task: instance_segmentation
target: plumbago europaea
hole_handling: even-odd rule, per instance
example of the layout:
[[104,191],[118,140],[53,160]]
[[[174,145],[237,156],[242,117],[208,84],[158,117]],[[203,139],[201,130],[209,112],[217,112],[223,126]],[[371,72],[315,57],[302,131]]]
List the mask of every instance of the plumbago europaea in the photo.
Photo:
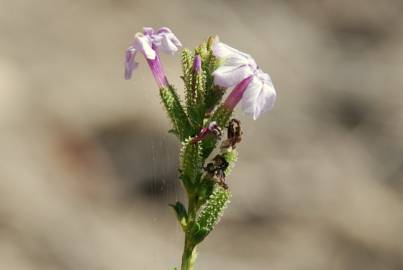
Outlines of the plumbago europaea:
[[[273,107],[276,97],[276,93],[270,76],[262,71],[251,56],[235,49],[219,41],[218,37],[210,37],[194,50],[184,49],[182,53],[182,79],[184,83],[185,93],[183,103],[174,86],[170,84],[164,72],[159,55],[160,51],[174,55],[183,45],[168,27],[163,27],[156,31],[149,27],[144,27],[143,32],[136,34],[130,47],[126,50],[125,69],[125,79],[130,79],[138,64],[135,59],[138,52],[145,57],[157,84],[163,105],[172,124],[170,132],[177,136],[181,143],[179,177],[188,199],[187,207],[179,201],[170,205],[174,209],[176,216],[185,235],[184,248],[182,258],[181,270],[193,270],[197,254],[196,248],[209,234],[218,222],[229,202],[231,195],[226,179],[236,162],[238,155],[236,146],[241,140],[242,131],[239,120],[231,119],[234,108],[241,102],[243,112],[257,119],[261,113],[268,111]],[[224,101],[223,96],[229,88],[233,88]],[[226,139],[222,137],[226,129]],[[212,155],[213,151],[218,154]]]

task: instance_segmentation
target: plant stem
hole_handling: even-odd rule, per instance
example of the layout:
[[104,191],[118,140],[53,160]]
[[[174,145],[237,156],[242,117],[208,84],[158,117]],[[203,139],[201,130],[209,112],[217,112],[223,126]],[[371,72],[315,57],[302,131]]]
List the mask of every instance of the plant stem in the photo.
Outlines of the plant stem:
[[[184,249],[182,257],[182,263],[181,270],[192,270],[195,268],[193,268],[197,255],[196,250],[196,246],[193,242],[192,238],[190,234],[191,229],[189,228],[185,233],[185,238]],[[197,210],[197,205],[195,197],[188,194],[189,199],[188,202],[188,224],[194,224],[195,219],[196,219]]]
[[182,263],[181,270],[191,270],[195,269],[193,267],[197,256],[196,252],[196,248],[192,243],[187,234],[185,237],[185,244],[182,259]]

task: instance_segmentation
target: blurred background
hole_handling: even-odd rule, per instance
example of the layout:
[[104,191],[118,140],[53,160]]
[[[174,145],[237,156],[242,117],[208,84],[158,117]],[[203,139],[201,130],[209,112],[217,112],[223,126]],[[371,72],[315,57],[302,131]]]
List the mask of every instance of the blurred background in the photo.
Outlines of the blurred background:
[[[403,1],[344,0],[266,1],[216,0],[198,1],[62,0],[0,0],[0,270],[90,270],[165,269],[179,265],[183,239],[172,210],[166,205],[184,197],[177,179],[177,158],[179,146],[174,137],[168,134],[169,124],[161,107],[155,83],[143,58],[131,81],[123,81],[123,56],[134,34],[145,26],[170,26],[186,47],[193,48],[210,35],[217,34],[225,42],[254,56],[262,69],[271,74],[279,97],[273,111],[254,121],[237,112],[244,129],[243,141],[239,147],[240,158],[228,182],[233,193],[232,202],[221,223],[199,249],[198,269],[274,269],[278,270],[403,269],[403,91]],[[162,56],[170,80],[181,89],[179,56]]]

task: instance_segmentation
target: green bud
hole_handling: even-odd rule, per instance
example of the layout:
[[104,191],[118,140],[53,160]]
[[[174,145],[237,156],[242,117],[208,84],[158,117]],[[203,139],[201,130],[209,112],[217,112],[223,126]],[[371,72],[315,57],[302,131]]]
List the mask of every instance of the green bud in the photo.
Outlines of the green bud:
[[212,193],[206,203],[203,207],[196,221],[199,227],[199,229],[195,233],[194,237],[197,242],[202,241],[213,229],[215,225],[219,222],[222,215],[224,211],[229,203],[229,200],[231,195],[229,190],[223,188],[219,186],[217,186]]

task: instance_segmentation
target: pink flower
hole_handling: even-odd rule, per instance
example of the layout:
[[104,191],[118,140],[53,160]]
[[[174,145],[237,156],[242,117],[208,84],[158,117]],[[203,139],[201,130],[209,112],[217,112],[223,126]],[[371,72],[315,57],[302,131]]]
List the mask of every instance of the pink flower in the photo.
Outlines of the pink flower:
[[213,72],[214,80],[215,84],[222,87],[227,88],[235,86],[233,90],[224,102],[224,106],[231,110],[233,110],[238,103],[242,100],[242,108],[245,113],[252,116],[256,120],[263,112],[268,111],[272,108],[276,99],[276,92],[271,79],[270,76],[259,69],[254,59],[249,55],[239,51],[221,42],[217,42],[213,47],[213,52],[215,56],[223,60],[223,64]]
[[155,47],[168,54],[172,55],[176,53],[182,45],[175,35],[170,29],[166,27],[162,27],[157,31],[156,32],[150,27],[144,27],[143,30],[144,35],[148,36]]
[[131,46],[126,50],[125,67],[125,79],[130,79],[134,70],[137,68],[138,64],[135,60],[135,57],[138,52],[142,53],[146,59],[149,65],[157,84],[161,88],[167,86],[168,82],[166,76],[159,58],[158,51],[159,49],[166,53],[171,54],[175,54],[182,45],[169,28],[163,27],[156,32],[150,27],[144,27],[143,33],[137,33]]

